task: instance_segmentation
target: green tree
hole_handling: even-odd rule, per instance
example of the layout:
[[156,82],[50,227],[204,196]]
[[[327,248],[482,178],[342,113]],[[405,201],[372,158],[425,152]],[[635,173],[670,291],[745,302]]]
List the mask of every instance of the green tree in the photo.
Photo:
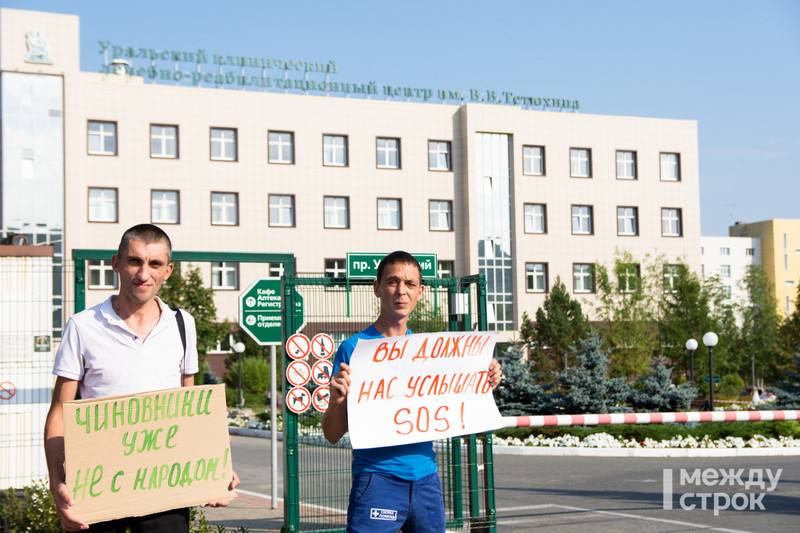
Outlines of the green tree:
[[608,413],[610,408],[625,402],[629,393],[629,388],[624,378],[608,378],[609,352],[602,348],[602,342],[596,333],[592,333],[588,338],[580,341],[580,348],[576,355],[577,365],[557,374],[557,381],[563,395],[559,399],[559,406],[568,413]]
[[[536,312],[536,321],[533,325],[532,346],[532,358],[536,363],[543,374],[548,375],[556,368],[567,368],[568,352],[574,352],[579,341],[587,336],[590,328],[587,320],[583,314],[581,305],[578,301],[571,298],[565,285],[558,276],[554,285],[543,304]],[[523,313],[523,324],[528,316]],[[526,328],[525,335],[529,334]]]
[[770,409],[800,409],[800,353],[795,353],[790,367],[786,370],[782,381],[773,388],[777,401],[773,404],[768,404]]
[[637,389],[632,390],[629,397],[630,404],[637,410],[656,412],[671,412],[688,410],[692,399],[697,395],[697,391],[691,383],[684,383],[676,387],[672,384],[671,369],[667,366],[665,357],[658,357],[652,363],[649,375],[638,378]]
[[[407,327],[415,333],[434,332],[444,331],[448,329],[448,325],[447,318],[444,314],[444,309],[440,305],[437,310],[432,303],[424,299],[420,299],[408,320]],[[427,287],[426,290],[437,290],[432,287]]]
[[514,416],[538,414],[551,414],[554,408],[551,398],[547,393],[547,388],[542,386],[539,381],[540,373],[534,372],[533,366],[525,357],[526,349],[521,342],[508,348],[503,359],[503,379],[493,393],[498,408],[504,416]]
[[794,303],[794,310],[792,314],[787,317],[781,325],[779,331],[780,341],[782,348],[783,354],[792,354],[800,350],[800,282],[798,286],[797,296]]

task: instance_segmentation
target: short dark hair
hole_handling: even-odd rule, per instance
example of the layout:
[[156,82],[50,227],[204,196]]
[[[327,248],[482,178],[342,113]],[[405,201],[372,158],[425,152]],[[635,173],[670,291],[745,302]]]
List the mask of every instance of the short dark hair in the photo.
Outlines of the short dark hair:
[[415,267],[419,273],[420,281],[422,281],[422,271],[419,262],[410,253],[403,251],[395,251],[383,257],[378,266],[376,279],[379,283],[382,278],[385,267],[395,264],[409,264]]
[[141,240],[149,244],[155,243],[163,241],[166,242],[168,251],[168,262],[171,262],[172,247],[170,238],[164,230],[152,224],[144,223],[132,227],[125,231],[120,241],[117,253],[121,257],[124,251],[128,248],[129,242],[133,239]]

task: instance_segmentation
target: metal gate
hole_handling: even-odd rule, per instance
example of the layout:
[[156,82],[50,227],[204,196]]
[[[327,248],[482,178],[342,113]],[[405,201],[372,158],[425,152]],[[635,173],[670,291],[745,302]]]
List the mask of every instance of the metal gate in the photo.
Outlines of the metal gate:
[[[312,409],[298,415],[284,408],[284,531],[344,532],[351,480],[351,449],[347,434],[336,446],[331,446],[324,438],[321,427],[322,414]],[[343,340],[369,326],[379,314],[379,302],[373,293],[371,281],[334,278],[306,278],[285,276],[283,280],[284,346],[291,333],[300,332],[311,338],[318,333],[326,333],[332,337],[336,346]],[[434,442],[443,490],[447,528],[495,532],[495,514],[493,463],[490,433]],[[426,280],[426,288],[409,320],[409,328],[415,332],[487,330],[485,279],[481,275],[467,277]],[[305,310],[302,317],[294,311],[299,307]]]

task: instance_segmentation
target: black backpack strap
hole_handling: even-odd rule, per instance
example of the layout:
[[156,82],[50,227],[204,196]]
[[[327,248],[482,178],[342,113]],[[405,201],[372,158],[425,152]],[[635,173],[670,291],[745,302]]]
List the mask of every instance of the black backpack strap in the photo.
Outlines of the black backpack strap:
[[185,325],[184,319],[181,312],[178,308],[172,308],[175,313],[177,325],[181,339],[184,353],[183,358],[183,365],[184,373],[185,375],[186,357],[186,351],[187,345]]

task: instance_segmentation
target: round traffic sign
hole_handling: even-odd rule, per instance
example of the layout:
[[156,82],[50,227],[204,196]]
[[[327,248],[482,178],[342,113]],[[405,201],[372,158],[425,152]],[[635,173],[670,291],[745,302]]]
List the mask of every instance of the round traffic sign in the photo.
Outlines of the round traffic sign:
[[287,340],[286,349],[287,354],[293,359],[297,360],[306,358],[310,350],[310,341],[304,334],[294,334]]
[[0,382],[0,399],[5,400],[10,400],[15,396],[16,392],[16,387],[12,382],[8,381]]
[[321,386],[314,391],[312,399],[312,402],[315,409],[320,412],[324,412],[328,409],[330,395],[329,386]]
[[287,380],[292,386],[297,387],[304,385],[311,379],[311,368],[307,362],[300,360],[294,360],[287,367],[286,374]]
[[316,358],[321,359],[328,359],[334,352],[334,344],[332,338],[328,335],[324,333],[319,333],[312,338],[311,345],[311,351]]
[[326,386],[329,384],[332,373],[333,364],[327,360],[320,360],[315,363],[311,371],[311,377],[316,384],[322,386]]
[[286,406],[295,413],[300,414],[307,410],[310,406],[311,400],[309,392],[303,387],[293,387],[286,393]]

